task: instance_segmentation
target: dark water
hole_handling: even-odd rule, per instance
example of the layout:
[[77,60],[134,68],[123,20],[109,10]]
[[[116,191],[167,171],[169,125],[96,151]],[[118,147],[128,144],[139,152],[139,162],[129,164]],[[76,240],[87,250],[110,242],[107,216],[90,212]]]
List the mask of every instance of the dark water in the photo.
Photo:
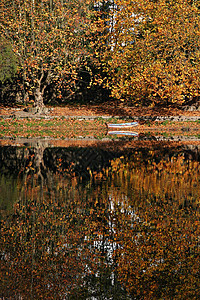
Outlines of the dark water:
[[148,299],[200,299],[200,272],[199,268],[200,240],[199,206],[200,202],[200,153],[198,147],[158,143],[129,145],[117,143],[88,147],[84,146],[63,148],[45,147],[39,144],[35,148],[23,147],[0,147],[0,203],[1,235],[0,239],[1,271],[0,299]]

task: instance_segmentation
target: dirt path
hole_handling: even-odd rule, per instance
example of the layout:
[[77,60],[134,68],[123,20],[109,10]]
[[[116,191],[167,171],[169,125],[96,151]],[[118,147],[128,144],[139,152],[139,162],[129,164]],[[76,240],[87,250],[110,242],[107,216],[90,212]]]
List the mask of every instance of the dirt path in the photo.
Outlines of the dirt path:
[[111,102],[103,104],[95,105],[67,105],[63,107],[59,107],[49,108],[49,113],[42,115],[36,115],[24,112],[22,108],[0,107],[0,118],[12,116],[15,116],[23,118],[29,117],[36,118],[42,117],[51,118],[57,117],[58,118],[64,117],[67,118],[71,118],[75,117],[77,118],[86,117],[90,118],[101,117],[109,117],[113,116],[139,119],[150,119],[154,120],[159,118],[162,119],[166,119],[170,117],[176,117],[178,122],[178,117],[188,119],[192,117],[196,119],[200,118],[200,111],[186,111],[173,108],[157,108],[135,107],[125,107],[120,104],[116,104]]

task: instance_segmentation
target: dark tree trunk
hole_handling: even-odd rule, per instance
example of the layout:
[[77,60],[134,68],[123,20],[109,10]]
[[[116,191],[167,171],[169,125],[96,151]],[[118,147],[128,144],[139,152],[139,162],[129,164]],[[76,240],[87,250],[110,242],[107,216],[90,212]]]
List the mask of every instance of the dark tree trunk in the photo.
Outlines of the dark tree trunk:
[[47,113],[49,109],[45,108],[43,95],[44,95],[44,91],[46,87],[46,85],[41,86],[41,82],[43,77],[43,74],[40,79],[39,81],[38,79],[38,83],[34,90],[34,103],[33,112],[36,113]]
[[38,111],[39,113],[39,111],[44,109],[45,106],[43,100],[43,93],[40,88],[40,86],[39,86],[35,89],[34,98],[35,96],[34,106]]

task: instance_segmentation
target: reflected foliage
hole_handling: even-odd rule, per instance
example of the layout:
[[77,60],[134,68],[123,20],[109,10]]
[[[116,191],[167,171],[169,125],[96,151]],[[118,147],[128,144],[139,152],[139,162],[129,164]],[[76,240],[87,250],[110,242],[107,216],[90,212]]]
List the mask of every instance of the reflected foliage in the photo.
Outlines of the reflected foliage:
[[115,169],[114,178],[110,183],[111,187],[111,191],[115,191],[111,198],[113,202],[113,208],[115,223],[115,233],[119,246],[115,253],[117,262],[117,273],[120,280],[134,299],[185,299],[189,298],[196,299],[200,282],[199,279],[199,209],[199,162],[187,160],[182,154],[158,161],[158,154],[153,153],[153,158],[142,163],[140,157],[140,152],[133,163],[125,159],[119,159],[113,162],[112,170]]
[[[191,152],[180,150],[139,148],[123,154],[119,153],[99,170],[88,167],[88,179],[73,171],[72,166],[66,169],[66,155],[65,162],[60,154],[56,170],[44,168],[45,164],[39,161],[46,173],[46,177],[39,175],[39,169],[32,163],[33,173],[25,172],[16,178],[14,185],[17,192],[17,198],[14,198],[12,211],[7,209],[5,204],[1,211],[1,279],[1,297],[8,299],[74,299],[78,297],[82,299],[129,299],[197,299],[199,295],[199,237],[200,233],[199,218],[199,195],[200,191],[199,170],[199,157]],[[1,188],[10,182],[3,180],[1,184]]]

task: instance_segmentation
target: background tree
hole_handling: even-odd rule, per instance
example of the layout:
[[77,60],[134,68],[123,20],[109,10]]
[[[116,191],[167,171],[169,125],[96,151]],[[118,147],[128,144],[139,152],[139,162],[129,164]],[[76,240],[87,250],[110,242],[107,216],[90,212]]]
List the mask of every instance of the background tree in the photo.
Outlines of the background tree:
[[[16,88],[16,82],[18,79],[17,74],[18,76],[18,62],[16,57],[13,51],[12,52],[12,47],[10,43],[5,39],[2,37],[0,37],[0,102],[8,101],[9,98],[9,103],[13,102],[13,95],[16,99],[17,90],[15,89],[17,88],[13,89],[14,85]],[[7,95],[8,91],[10,91],[10,95],[9,96]]]
[[105,71],[108,73],[107,85],[111,90],[114,97],[134,103],[138,102],[145,104],[164,104],[175,103],[180,104],[187,102],[198,101],[199,97],[200,59],[199,51],[200,37],[200,20],[198,4],[199,1],[190,1],[186,0],[170,1],[163,0],[153,1],[120,1],[116,0],[114,5],[110,7],[110,13],[113,19],[112,28],[109,32],[107,37],[108,49],[104,54]]
[[56,1],[50,0],[18,0],[14,1],[6,0],[2,0],[0,6],[1,15],[0,20],[0,34],[8,39],[12,45],[12,48],[19,60],[21,71],[23,74],[24,88],[26,92],[24,97],[31,96],[34,100],[34,104],[38,111],[44,107],[43,98],[45,89],[50,85],[57,86],[61,97],[61,92],[58,88],[63,86],[63,80],[67,83],[64,87],[68,92],[68,94],[72,94],[77,81],[77,74],[83,65],[85,69],[89,73],[88,64],[92,56],[90,49],[90,39],[95,30],[91,25],[93,21],[91,8],[94,2],[90,0],[77,0],[73,1],[69,0],[65,1],[61,0]]
[[8,42],[2,38],[0,38],[0,82],[3,83],[8,79],[9,79],[16,74],[17,70],[17,60]]

